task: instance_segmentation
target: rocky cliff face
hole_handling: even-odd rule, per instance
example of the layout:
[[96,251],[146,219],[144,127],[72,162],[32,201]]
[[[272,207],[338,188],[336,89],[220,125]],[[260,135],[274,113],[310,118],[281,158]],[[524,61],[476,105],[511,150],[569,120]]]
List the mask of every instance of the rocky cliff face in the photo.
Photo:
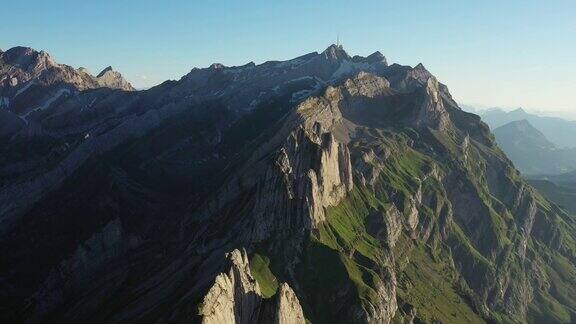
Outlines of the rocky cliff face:
[[226,256],[230,263],[229,274],[223,273],[217,276],[214,284],[205,297],[200,307],[200,314],[202,318],[202,323],[276,323],[280,324],[295,323],[305,323],[303,312],[298,300],[293,291],[287,284],[283,283],[273,299],[263,299],[257,282],[251,274],[248,258],[245,251],[234,250]]
[[106,87],[116,89],[120,89],[128,91],[134,90],[130,83],[125,80],[119,72],[113,70],[111,66],[109,66],[103,70],[97,75],[96,80],[102,87]]
[[26,129],[1,138],[0,176],[1,256],[0,315],[8,321],[145,321],[229,323],[311,323],[474,322],[569,322],[575,318],[576,223],[573,217],[542,197],[522,180],[480,119],[459,109],[446,88],[420,64],[415,67],[388,65],[381,54],[353,58],[337,45],[321,53],[312,53],[287,61],[231,67],[216,64],[145,91],[129,92],[100,89],[79,92],[74,98],[64,97],[29,117]]

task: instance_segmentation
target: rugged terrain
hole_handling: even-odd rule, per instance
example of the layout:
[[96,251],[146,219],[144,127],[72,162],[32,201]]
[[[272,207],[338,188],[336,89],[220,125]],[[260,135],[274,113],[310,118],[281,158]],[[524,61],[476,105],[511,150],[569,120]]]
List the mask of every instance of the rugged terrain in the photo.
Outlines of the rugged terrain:
[[[83,90],[99,88],[110,88],[130,91],[135,89],[118,73],[109,66],[96,76],[92,76],[85,68],[74,69],[70,66],[57,63],[48,53],[25,47],[15,47],[4,52],[0,50],[0,109],[8,110],[20,116],[23,122],[27,122],[28,117],[32,118],[43,110],[47,109],[68,97],[73,96]],[[8,126],[1,123],[3,130],[2,135],[7,132],[4,128]],[[10,118],[1,115],[1,119]]]
[[2,126],[26,120],[0,135],[0,311],[3,321],[97,322],[316,323],[382,323],[437,322],[568,323],[576,321],[576,219],[543,197],[522,179],[478,116],[461,111],[444,85],[422,66],[390,65],[379,51],[367,57],[351,56],[334,44],[321,53],[312,53],[287,61],[227,67],[217,63],[145,91],[128,91],[96,86],[83,87],[39,110],[27,105],[2,110]]

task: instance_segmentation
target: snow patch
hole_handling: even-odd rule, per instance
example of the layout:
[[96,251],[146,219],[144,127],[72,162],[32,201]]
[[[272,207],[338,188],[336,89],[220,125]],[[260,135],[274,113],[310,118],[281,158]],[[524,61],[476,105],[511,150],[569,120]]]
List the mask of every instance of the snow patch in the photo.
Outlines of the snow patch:
[[59,89],[56,94],[47,100],[41,105],[25,114],[22,118],[25,119],[33,112],[37,111],[41,111],[47,108],[64,94],[70,94],[70,90],[68,89]]
[[300,101],[310,96],[319,91],[322,87],[326,85],[326,83],[320,79],[316,77],[315,77],[310,78],[317,82],[316,83],[311,89],[306,89],[297,91],[292,94],[290,102],[292,103]]
[[33,81],[28,82],[24,87],[23,87],[17,91],[14,97],[15,98],[17,97],[24,92],[30,88],[30,87],[33,83]]
[[332,74],[332,79],[338,79],[344,76],[349,75],[355,72],[364,71],[373,71],[373,66],[368,63],[364,62],[354,62],[347,60],[343,60],[340,64],[339,68]]

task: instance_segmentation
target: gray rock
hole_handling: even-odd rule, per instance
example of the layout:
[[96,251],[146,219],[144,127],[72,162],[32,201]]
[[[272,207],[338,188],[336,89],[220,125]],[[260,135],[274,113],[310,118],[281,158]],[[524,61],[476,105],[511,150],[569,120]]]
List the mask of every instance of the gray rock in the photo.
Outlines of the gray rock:
[[245,251],[235,250],[226,255],[231,265],[228,273],[222,273],[217,276],[214,284],[204,298],[199,311],[202,318],[202,323],[211,324],[235,323],[239,324],[260,323],[276,323],[280,324],[305,323],[303,312],[297,297],[292,289],[285,283],[281,284],[276,294],[271,301],[263,299],[258,284],[252,275],[250,271],[248,258]]

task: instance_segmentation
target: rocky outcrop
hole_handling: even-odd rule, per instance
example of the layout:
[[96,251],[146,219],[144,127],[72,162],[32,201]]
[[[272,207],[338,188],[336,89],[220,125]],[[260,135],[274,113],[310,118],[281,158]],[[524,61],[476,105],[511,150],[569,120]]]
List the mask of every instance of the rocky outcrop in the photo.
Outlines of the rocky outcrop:
[[325,208],[337,205],[353,187],[350,153],[346,145],[337,141],[331,133],[324,133],[321,125],[316,123],[316,130],[300,127],[290,134],[287,140],[279,151],[275,162],[268,165],[268,169],[259,183],[252,214],[254,218],[251,232],[253,241],[260,241],[268,238],[277,233],[288,234],[287,230],[298,232],[304,229],[309,230],[317,228],[325,219]]
[[106,87],[116,89],[120,89],[128,91],[132,91],[135,90],[130,83],[125,80],[119,72],[115,71],[109,66],[98,74],[96,78],[101,87]]
[[275,296],[270,300],[263,299],[258,284],[251,273],[247,255],[245,251],[234,250],[227,255],[230,269],[228,273],[222,273],[217,276],[214,284],[204,298],[199,310],[200,315],[204,324],[219,324],[232,323],[243,324],[260,323],[264,324],[273,323],[283,324],[300,323],[305,323],[303,312],[298,299],[291,288],[285,283],[281,284]]
[[274,311],[274,317],[272,323],[284,324],[301,323],[305,323],[305,318],[297,296],[287,283],[281,284],[272,304],[272,308]]
[[86,69],[82,68],[77,70],[67,65],[57,63],[47,52],[39,51],[26,47],[14,47],[0,54],[0,77],[0,106],[10,110],[22,116],[27,116],[31,111],[44,109],[47,103],[60,91],[66,91],[74,93],[84,90],[105,87],[130,91],[135,90],[118,72],[107,69],[97,77],[92,76]]
[[444,105],[439,88],[439,84],[435,77],[431,77],[426,81],[424,101],[416,118],[415,123],[418,126],[425,126],[437,129],[445,129],[449,122],[449,117]]
[[[353,188],[351,156],[344,138],[337,139],[334,133],[341,127],[342,117],[339,106],[343,96],[341,88],[328,87],[323,96],[310,98],[301,103],[290,113],[281,129],[271,138],[255,150],[239,177],[232,177],[215,197],[204,206],[200,217],[208,218],[219,213],[222,208],[238,199],[247,191],[255,191],[254,203],[250,210],[250,218],[242,219],[247,241],[257,242],[265,240],[276,235],[284,236],[316,229],[325,219],[325,209],[338,204]],[[370,92],[368,85],[374,82],[385,87],[385,82],[363,75],[347,84],[347,88],[354,93]]]
[[262,300],[260,289],[257,282],[251,274],[249,267],[248,258],[245,251],[234,250],[226,256],[230,264],[230,269],[228,273],[222,273],[217,276],[214,284],[205,297],[200,308],[200,314],[202,317],[202,322],[207,324],[228,323],[254,323],[258,320],[258,315]]
[[379,77],[373,74],[362,71],[352,78],[348,79],[344,82],[343,88],[347,93],[347,95],[353,97],[357,96],[369,98],[375,98],[379,96],[384,94],[390,86],[389,81],[382,77]]
[[[334,206],[351,190],[353,185],[352,178],[352,172],[350,160],[350,154],[346,146],[343,144],[336,142],[332,134],[328,133],[324,134],[315,134],[320,142],[315,144],[319,146],[320,162],[316,165],[311,165],[307,174],[309,183],[309,189],[305,189],[309,194],[310,213],[312,221],[312,227],[316,229],[318,225],[325,220],[324,209],[330,206]],[[298,178],[298,175],[284,174],[289,178]],[[294,197],[304,197],[298,193]],[[293,187],[295,184],[288,183],[287,185]],[[300,161],[307,157],[301,156]],[[295,163],[300,162],[296,159]]]

